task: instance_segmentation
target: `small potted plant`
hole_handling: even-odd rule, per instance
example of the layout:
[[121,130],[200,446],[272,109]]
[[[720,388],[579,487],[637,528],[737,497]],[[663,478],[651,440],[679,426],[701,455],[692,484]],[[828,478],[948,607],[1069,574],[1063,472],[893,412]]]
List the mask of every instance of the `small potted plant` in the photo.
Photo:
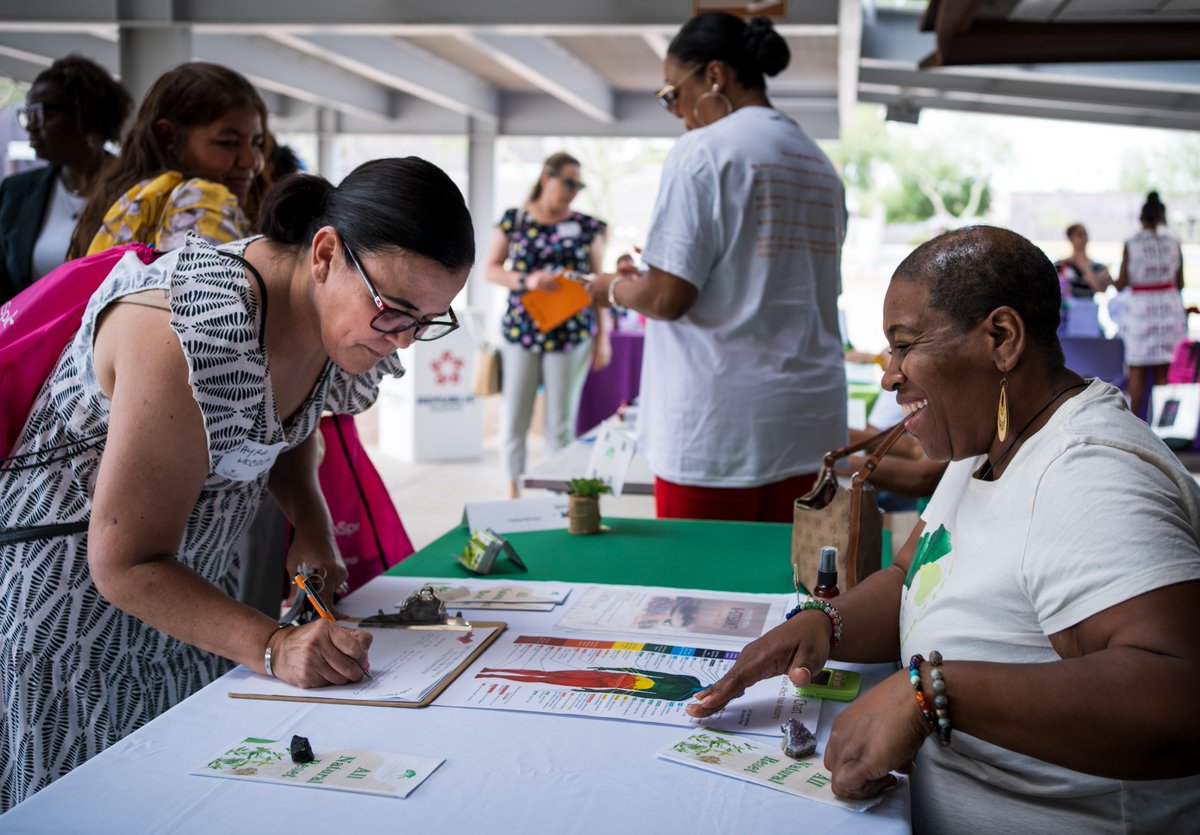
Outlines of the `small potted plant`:
[[572,534],[594,534],[600,531],[600,520],[599,497],[604,494],[611,493],[611,487],[601,479],[593,478],[576,478],[568,481],[568,531]]

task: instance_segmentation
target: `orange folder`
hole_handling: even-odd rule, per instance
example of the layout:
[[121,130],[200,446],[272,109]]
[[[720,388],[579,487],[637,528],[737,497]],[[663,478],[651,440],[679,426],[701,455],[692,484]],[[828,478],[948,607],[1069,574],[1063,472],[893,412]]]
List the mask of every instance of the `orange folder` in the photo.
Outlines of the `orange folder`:
[[590,298],[581,280],[565,277],[566,273],[558,273],[554,285],[545,289],[530,290],[521,296],[522,303],[536,326],[544,333],[551,331],[591,304]]

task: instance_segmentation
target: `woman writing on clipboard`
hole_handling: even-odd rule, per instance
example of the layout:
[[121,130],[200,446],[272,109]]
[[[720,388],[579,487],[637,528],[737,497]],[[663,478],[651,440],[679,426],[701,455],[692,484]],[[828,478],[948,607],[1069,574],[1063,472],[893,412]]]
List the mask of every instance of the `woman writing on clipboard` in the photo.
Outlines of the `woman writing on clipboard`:
[[548,157],[523,209],[508,208],[494,231],[485,262],[487,279],[509,291],[502,327],[501,351],[503,375],[502,459],[509,480],[508,494],[511,499],[519,494],[518,479],[526,466],[526,441],[539,382],[544,388],[544,426],[547,455],[567,446],[574,437],[574,424],[587,371],[604,369],[611,357],[608,316],[595,316],[589,306],[548,332],[540,331],[521,300],[526,291],[553,288],[558,271],[598,272],[604,251],[606,223],[571,209],[571,203],[584,187],[579,160],[561,151]]

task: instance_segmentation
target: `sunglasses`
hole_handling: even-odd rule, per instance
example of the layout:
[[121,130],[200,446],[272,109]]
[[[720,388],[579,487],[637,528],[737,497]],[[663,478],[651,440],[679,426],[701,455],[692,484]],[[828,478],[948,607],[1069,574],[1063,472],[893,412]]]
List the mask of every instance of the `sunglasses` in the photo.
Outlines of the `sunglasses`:
[[408,313],[386,305],[367,276],[357,258],[347,244],[343,243],[346,254],[365,284],[378,311],[369,324],[373,330],[387,334],[395,334],[414,329],[413,338],[418,341],[434,341],[449,334],[459,327],[459,323],[452,309],[448,309],[449,320],[423,322]]
[[677,81],[668,83],[654,94],[655,96],[664,109],[670,110],[678,99],[678,86],[693,76],[707,65],[699,64],[693,68],[681,78]]
[[567,190],[572,191],[579,191],[586,188],[586,184],[580,181],[555,175],[551,175],[553,178],[558,179]]

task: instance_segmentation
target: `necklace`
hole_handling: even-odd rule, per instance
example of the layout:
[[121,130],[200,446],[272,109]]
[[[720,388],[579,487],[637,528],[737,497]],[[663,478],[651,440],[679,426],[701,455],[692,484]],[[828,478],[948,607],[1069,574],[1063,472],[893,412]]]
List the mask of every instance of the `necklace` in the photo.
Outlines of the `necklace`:
[[980,480],[989,480],[996,467],[1003,463],[1033,423],[1063,395],[1072,390],[1078,388],[1085,387],[1089,384],[1085,381],[1068,386],[1055,393],[1021,428],[1016,434],[1012,442],[1005,448],[997,459],[993,462],[989,460],[986,470],[980,476]]

